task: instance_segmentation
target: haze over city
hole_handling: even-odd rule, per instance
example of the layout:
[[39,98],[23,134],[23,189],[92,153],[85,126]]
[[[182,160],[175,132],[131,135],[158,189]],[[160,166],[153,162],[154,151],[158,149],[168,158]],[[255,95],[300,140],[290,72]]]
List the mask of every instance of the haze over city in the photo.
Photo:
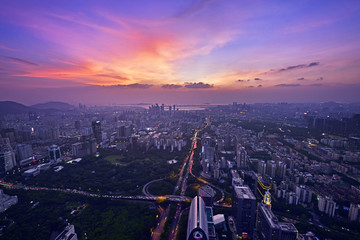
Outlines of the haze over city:
[[6,240],[84,240],[88,239],[161,240],[360,240],[360,0],[272,0],[104,0],[0,0],[0,238]]
[[44,1],[2,1],[0,15],[0,100],[9,100],[27,104],[49,101],[65,101],[73,104],[82,103],[97,105],[164,102],[180,104],[209,103],[222,104],[234,101],[251,103],[258,102],[359,102],[360,82],[360,1],[215,1],[211,0],[185,1]]

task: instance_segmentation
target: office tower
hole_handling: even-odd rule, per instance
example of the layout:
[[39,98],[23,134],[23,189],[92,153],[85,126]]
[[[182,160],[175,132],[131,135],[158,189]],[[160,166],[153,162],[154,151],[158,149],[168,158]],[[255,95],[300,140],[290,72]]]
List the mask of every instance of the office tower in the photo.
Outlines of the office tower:
[[96,139],[97,143],[100,143],[102,139],[101,126],[101,122],[99,121],[93,121],[92,124],[92,128],[94,136]]
[[277,218],[273,213],[269,207],[269,206],[262,202],[258,204],[257,212],[256,227],[258,234],[259,239],[264,240],[294,240],[298,239],[298,232],[295,226],[291,223],[283,222],[279,222]]
[[56,163],[60,162],[61,158],[60,146],[59,148],[57,145],[53,145],[49,147],[49,150],[48,148],[50,162]]
[[209,240],[208,223],[205,208],[205,204],[201,197],[197,196],[192,200],[191,204],[188,221],[187,232],[187,240],[198,240],[196,239]]
[[16,147],[17,158],[19,162],[22,160],[27,159],[33,156],[33,152],[32,147],[30,144],[18,144]]
[[349,214],[348,216],[350,221],[359,221],[360,223],[360,204],[356,204],[352,203],[350,205]]
[[236,153],[237,154],[236,159],[237,167],[240,168],[245,168],[247,164],[248,156],[246,151],[244,147],[238,145],[238,149]]
[[278,220],[271,210],[267,205],[262,202],[261,201],[258,205],[257,213],[256,228],[258,232],[258,235],[259,239],[264,240],[278,240],[280,236],[280,228],[278,224]]
[[232,211],[235,218],[236,227],[238,234],[247,235],[250,237],[253,237],[255,224],[256,202],[256,198],[248,186],[235,186],[233,190],[233,194]]

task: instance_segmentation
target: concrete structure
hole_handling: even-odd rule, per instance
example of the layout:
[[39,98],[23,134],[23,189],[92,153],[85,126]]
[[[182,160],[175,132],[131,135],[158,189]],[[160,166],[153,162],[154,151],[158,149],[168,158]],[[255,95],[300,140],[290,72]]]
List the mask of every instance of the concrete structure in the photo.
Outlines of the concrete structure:
[[203,185],[205,186],[200,187],[198,191],[198,195],[202,198],[205,203],[206,206],[212,206],[214,199],[215,195],[215,191],[208,185]]
[[192,200],[191,204],[188,221],[187,232],[187,240],[198,240],[196,239],[208,240],[209,238],[208,227],[208,223],[205,208],[205,204],[201,197],[197,196]]
[[233,190],[233,194],[232,211],[235,218],[236,228],[238,233],[241,234],[246,233],[249,237],[253,237],[255,224],[256,202],[256,198],[248,186],[236,186]]
[[82,157],[88,155],[93,154],[97,152],[97,148],[96,139],[94,138],[81,142],[79,142],[72,144],[72,156],[77,157]]
[[216,229],[224,229],[225,227],[225,218],[224,214],[218,214],[213,216],[214,225]]
[[92,128],[94,136],[96,139],[97,143],[100,143],[102,139],[101,123],[100,121],[93,121],[92,124]]
[[33,156],[33,150],[31,145],[29,144],[18,144],[16,147],[17,158],[18,162],[23,161],[21,160],[27,159]]
[[16,195],[14,196],[10,196],[6,194],[4,194],[2,189],[0,189],[0,213],[4,212],[5,211],[10,207],[18,203],[18,199]]
[[294,225],[291,223],[279,222],[277,218],[273,213],[269,207],[269,206],[262,202],[258,204],[257,215],[256,226],[258,234],[259,239],[264,240],[294,240],[298,239],[298,232]]
[[67,226],[66,226],[64,230],[54,239],[56,240],[78,240],[78,238],[74,228],[74,225],[69,225]]
[[312,198],[312,191],[305,186],[303,185],[299,185],[301,186],[296,186],[296,193],[299,198],[300,202],[305,203],[310,203]]
[[60,162],[61,158],[61,156],[60,147],[59,147],[56,145],[51,145],[48,150],[49,154],[49,158],[50,162],[56,163]]
[[318,201],[318,207],[319,211],[324,212],[329,216],[332,217],[334,217],[335,214],[336,204],[332,199],[333,198],[325,197],[320,196],[319,200]]
[[40,169],[38,168],[34,168],[27,170],[23,173],[22,174],[23,177],[31,177],[36,176],[40,174]]
[[238,148],[236,152],[236,160],[237,168],[245,168],[247,166],[248,156],[246,151],[244,147],[238,145]]
[[352,203],[350,205],[349,214],[348,216],[350,221],[356,221],[360,222],[360,204],[356,204]]
[[8,149],[8,147],[3,145],[1,150],[0,151],[0,172],[3,173],[9,171],[14,168],[17,164],[16,163],[15,154],[12,150],[10,146]]

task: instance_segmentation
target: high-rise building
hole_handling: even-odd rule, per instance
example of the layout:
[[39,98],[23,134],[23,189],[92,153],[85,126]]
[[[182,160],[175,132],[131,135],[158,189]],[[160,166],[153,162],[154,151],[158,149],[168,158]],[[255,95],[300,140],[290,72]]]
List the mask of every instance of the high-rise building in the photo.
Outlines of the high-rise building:
[[97,143],[100,143],[102,139],[101,123],[100,121],[93,121],[92,124],[92,128],[94,136],[96,139]]
[[318,207],[319,211],[324,212],[329,216],[332,217],[334,217],[335,214],[336,204],[332,199],[332,198],[320,196],[318,202]]
[[196,240],[200,239],[204,240],[208,240],[209,238],[208,223],[205,208],[205,204],[201,197],[197,196],[192,200],[190,207],[188,222],[187,231],[187,240]]
[[352,203],[350,205],[349,214],[348,216],[350,221],[356,221],[360,222],[360,204],[356,204]]
[[305,203],[310,203],[312,199],[312,191],[304,186],[305,185],[299,185],[301,186],[296,186],[296,194],[298,195],[300,202]]
[[16,147],[17,158],[19,162],[22,160],[27,159],[33,156],[33,150],[31,145],[29,144],[18,144]]
[[75,120],[74,126],[76,130],[80,130],[81,126],[81,124],[79,120],[77,120],[76,122]]
[[272,160],[270,162],[269,160],[266,164],[266,174],[272,178],[275,178],[276,174],[276,162]]
[[4,144],[0,145],[0,173],[3,173],[9,171],[14,168],[17,164],[16,161],[15,154],[10,145],[6,144],[7,145]]
[[49,158],[50,162],[56,163],[60,162],[61,158],[61,156],[60,147],[59,147],[56,145],[51,145],[48,150],[49,154]]
[[262,202],[258,204],[257,212],[256,227],[258,234],[259,239],[264,240],[294,240],[298,239],[298,231],[295,226],[291,223],[279,222],[277,218],[273,213],[269,207],[269,206]]
[[262,176],[265,175],[266,171],[266,165],[265,161],[261,160],[259,160],[258,163],[258,174]]
[[258,235],[259,239],[264,240],[278,240],[280,236],[280,228],[278,224],[278,220],[271,210],[267,205],[262,202],[258,203],[257,213],[256,228],[258,232]]
[[256,198],[248,186],[235,186],[233,190],[233,196],[232,209],[234,217],[235,217],[236,227],[238,234],[247,235],[250,237],[253,237],[255,224],[256,202]]
[[244,147],[238,145],[238,148],[236,152],[237,155],[236,158],[237,167],[240,168],[245,168],[247,164],[248,156],[246,151]]

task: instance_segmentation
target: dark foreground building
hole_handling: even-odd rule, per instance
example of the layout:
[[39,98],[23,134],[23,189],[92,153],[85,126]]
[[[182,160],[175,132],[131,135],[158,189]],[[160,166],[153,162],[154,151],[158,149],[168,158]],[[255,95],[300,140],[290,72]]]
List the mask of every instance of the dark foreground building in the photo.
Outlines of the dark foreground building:
[[187,240],[208,240],[209,238],[208,227],[208,223],[205,208],[205,204],[201,197],[197,196],[192,200],[191,204],[188,221],[187,232]]
[[258,234],[259,239],[264,240],[294,240],[298,239],[298,231],[292,223],[279,222],[277,218],[273,213],[268,205],[262,202],[258,203],[256,227]]

